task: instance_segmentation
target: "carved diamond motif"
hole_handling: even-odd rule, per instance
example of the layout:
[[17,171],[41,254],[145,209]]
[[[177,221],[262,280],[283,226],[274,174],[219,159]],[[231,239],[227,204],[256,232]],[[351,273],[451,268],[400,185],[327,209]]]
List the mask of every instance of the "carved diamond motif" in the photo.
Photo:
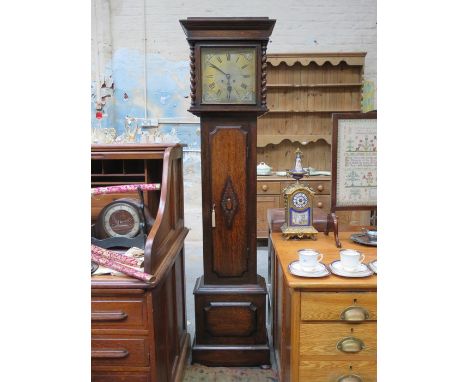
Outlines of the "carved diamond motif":
[[233,221],[234,217],[238,210],[239,203],[237,195],[234,190],[232,180],[230,176],[228,176],[225,183],[221,198],[221,205],[224,217],[225,223],[228,228],[232,228]]

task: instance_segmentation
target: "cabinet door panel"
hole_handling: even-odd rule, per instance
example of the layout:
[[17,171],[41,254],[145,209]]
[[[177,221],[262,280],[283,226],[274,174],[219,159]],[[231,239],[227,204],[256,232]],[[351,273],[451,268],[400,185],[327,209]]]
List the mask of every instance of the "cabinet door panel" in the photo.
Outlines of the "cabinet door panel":
[[268,227],[267,214],[267,210],[280,207],[280,196],[257,196],[257,238],[266,238],[268,235]]
[[248,182],[246,169],[247,165],[247,133],[239,126],[217,126],[210,134],[211,160],[211,197],[215,210],[215,226],[212,230],[213,260],[213,270],[219,277],[240,277],[247,269],[247,228],[248,224],[246,211],[247,201],[247,186]]

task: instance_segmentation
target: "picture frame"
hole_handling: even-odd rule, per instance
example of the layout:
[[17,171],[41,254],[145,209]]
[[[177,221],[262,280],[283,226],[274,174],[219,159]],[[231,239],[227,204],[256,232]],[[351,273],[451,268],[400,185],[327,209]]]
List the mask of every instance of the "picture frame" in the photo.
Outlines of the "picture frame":
[[331,212],[349,210],[377,210],[377,111],[363,113],[332,113],[333,130],[332,135],[332,175]]

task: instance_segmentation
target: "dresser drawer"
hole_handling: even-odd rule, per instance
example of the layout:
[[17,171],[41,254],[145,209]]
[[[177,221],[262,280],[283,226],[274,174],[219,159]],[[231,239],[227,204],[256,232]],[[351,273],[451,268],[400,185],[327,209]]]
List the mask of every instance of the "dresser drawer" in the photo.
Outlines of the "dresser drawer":
[[331,205],[331,196],[329,195],[319,195],[315,194],[313,205],[313,207],[322,209],[325,211],[330,211]]
[[373,382],[377,381],[377,365],[375,360],[369,361],[314,361],[302,360],[299,365],[299,382],[306,382],[314,381],[321,382],[337,382],[340,378],[353,375],[357,377],[354,381],[369,382]]
[[302,323],[300,326],[300,356],[338,356],[349,360],[356,359],[374,358],[376,355],[376,322],[370,322],[357,324],[341,323]]
[[145,296],[108,297],[93,296],[91,300],[91,311],[92,329],[145,329],[147,326],[147,313]]
[[257,195],[268,194],[280,194],[281,192],[281,186],[280,182],[273,182],[257,181]]
[[151,382],[151,377],[149,373],[141,373],[119,372],[110,372],[106,371],[101,374],[97,372],[92,372],[91,382]]
[[363,293],[331,293],[301,292],[301,320],[306,321],[328,321],[328,320],[353,322],[373,320],[377,320],[377,295],[375,292]]
[[149,366],[149,348],[147,338],[116,338],[102,337],[94,336],[91,341],[91,352],[92,366],[125,366],[142,367]]
[[331,192],[331,182],[329,181],[305,181],[301,183],[304,183],[313,189],[316,195],[329,195]]

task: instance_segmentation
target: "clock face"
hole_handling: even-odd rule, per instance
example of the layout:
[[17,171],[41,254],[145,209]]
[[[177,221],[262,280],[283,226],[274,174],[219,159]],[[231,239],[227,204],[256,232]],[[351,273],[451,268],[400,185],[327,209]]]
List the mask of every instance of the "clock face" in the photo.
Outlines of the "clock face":
[[124,237],[133,237],[140,231],[140,217],[137,209],[133,206],[124,202],[116,203],[111,206],[103,213],[104,230],[108,236],[113,237],[123,236]]
[[294,207],[301,209],[303,209],[308,203],[308,198],[306,194],[302,192],[299,192],[294,195],[292,200]]
[[256,104],[256,86],[255,82],[256,72],[256,48],[218,47],[214,48],[208,47],[201,47],[202,104]]

